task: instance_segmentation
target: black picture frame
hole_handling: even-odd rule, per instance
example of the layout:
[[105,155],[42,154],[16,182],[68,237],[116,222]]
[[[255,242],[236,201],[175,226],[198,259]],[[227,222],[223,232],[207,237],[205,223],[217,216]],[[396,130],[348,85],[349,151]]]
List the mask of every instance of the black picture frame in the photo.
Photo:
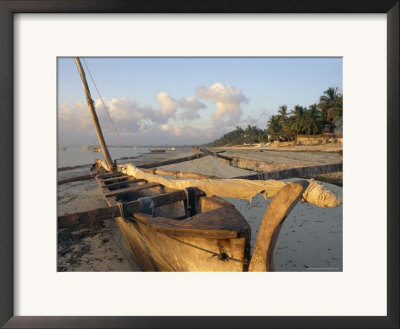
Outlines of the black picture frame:
[[[245,328],[249,327],[306,328],[399,328],[399,288],[398,284],[399,268],[399,144],[399,0],[333,0],[329,1],[311,0],[275,0],[271,1],[251,0],[198,0],[192,1],[134,0],[100,0],[94,1],[68,0],[40,0],[36,1],[1,0],[0,5],[0,105],[1,110],[0,129],[1,133],[0,144],[0,208],[0,324],[6,328],[153,328],[161,327],[190,328]],[[387,152],[388,156],[387,189],[387,239],[388,243],[387,254],[387,316],[305,317],[186,317],[100,317],[14,316],[13,307],[13,170],[13,132],[13,16],[17,13],[387,13]]]

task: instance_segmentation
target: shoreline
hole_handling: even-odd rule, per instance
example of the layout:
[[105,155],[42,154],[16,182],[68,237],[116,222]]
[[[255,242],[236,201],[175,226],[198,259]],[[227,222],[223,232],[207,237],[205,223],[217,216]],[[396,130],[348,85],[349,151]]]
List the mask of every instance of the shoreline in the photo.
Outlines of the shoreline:
[[[312,205],[299,203],[285,220],[275,248],[274,259],[276,271],[312,271],[316,269],[326,268],[330,271],[342,271],[342,214],[343,206],[336,208],[319,208]],[[113,219],[106,221],[104,225],[95,228],[58,231],[58,271],[140,271],[140,267],[134,262],[121,241],[118,229]],[[79,211],[83,211],[107,206],[95,180],[89,180],[58,185],[58,215]],[[260,160],[265,159],[274,163],[298,164],[307,159],[309,163],[322,164],[328,161],[341,159],[337,153],[327,152],[320,155],[306,151],[299,152],[284,152],[280,149],[278,154],[267,152],[259,152],[260,148],[256,147],[251,149],[246,148],[224,148],[227,155],[241,156]],[[254,173],[254,171],[246,170],[229,166],[210,156],[199,159],[158,167],[166,170],[188,172],[227,178]],[[266,208],[271,199],[266,200],[260,195],[256,195],[251,202],[244,200],[224,198],[234,205],[246,219],[251,227],[253,245]],[[193,154],[193,149],[186,152],[179,152],[160,154],[144,154],[132,162],[137,165],[143,163],[171,159]],[[324,183],[331,190],[338,195],[342,196],[342,187]],[[64,174],[69,174],[67,169]]]

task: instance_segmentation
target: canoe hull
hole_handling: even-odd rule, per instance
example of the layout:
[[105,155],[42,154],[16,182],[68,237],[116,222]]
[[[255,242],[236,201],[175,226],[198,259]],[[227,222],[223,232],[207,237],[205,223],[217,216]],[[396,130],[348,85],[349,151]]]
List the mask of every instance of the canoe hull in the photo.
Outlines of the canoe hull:
[[[177,201],[172,200],[163,206],[158,206],[155,214],[138,212],[115,218],[125,244],[140,267],[146,271],[247,271],[250,257],[250,227],[242,215],[228,202],[217,197],[206,197],[200,190],[195,199],[195,213],[190,217],[185,216],[185,204],[183,200]],[[121,200],[132,200],[141,197],[154,197],[171,191],[163,186],[153,186],[148,181],[136,180],[129,176],[119,176],[111,179],[107,174],[95,176],[108,204],[115,207]]]
[[[241,272],[247,270],[246,255],[246,237],[231,239],[203,238],[199,237],[176,237],[162,233],[157,232],[146,225],[138,221],[130,221],[118,216],[115,220],[120,230],[126,245],[137,263],[146,271],[214,271]],[[228,255],[236,260],[228,259],[224,260],[220,259],[221,250],[220,245],[226,253]]]

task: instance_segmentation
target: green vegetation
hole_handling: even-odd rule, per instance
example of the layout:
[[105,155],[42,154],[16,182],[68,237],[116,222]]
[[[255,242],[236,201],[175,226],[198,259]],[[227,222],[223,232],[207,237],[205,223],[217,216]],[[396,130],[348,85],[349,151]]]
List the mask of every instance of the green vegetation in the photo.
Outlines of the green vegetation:
[[329,88],[323,92],[318,104],[313,104],[307,107],[297,105],[289,112],[286,105],[280,106],[276,115],[272,115],[267,122],[267,130],[260,129],[255,126],[249,126],[245,129],[239,127],[211,143],[212,146],[221,146],[238,145],[260,143],[265,143],[269,141],[279,140],[284,141],[296,139],[296,135],[314,135],[324,133],[331,133],[335,132],[342,127],[343,117],[343,95],[335,88]]
[[252,126],[248,125],[248,126],[245,130],[240,127],[236,127],[236,129],[224,135],[220,138],[212,143],[213,146],[221,146],[232,145],[249,144],[267,142],[268,138],[265,131],[256,127],[257,126]]
[[312,135],[324,133],[332,133],[341,128],[343,120],[343,95],[338,92],[338,87],[334,88],[329,88],[323,92],[318,104],[311,104],[308,108],[298,105],[294,106],[293,110],[288,114],[287,105],[280,106],[277,114],[270,117],[267,124],[268,133],[271,140],[291,140],[295,139],[296,135]]

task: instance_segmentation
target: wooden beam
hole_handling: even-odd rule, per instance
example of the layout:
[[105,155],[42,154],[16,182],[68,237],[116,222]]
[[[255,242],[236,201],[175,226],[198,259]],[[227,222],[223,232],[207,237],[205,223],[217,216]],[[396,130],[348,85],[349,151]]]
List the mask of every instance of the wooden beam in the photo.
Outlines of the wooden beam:
[[86,97],[87,102],[93,121],[100,146],[107,164],[110,170],[113,170],[115,166],[110,155],[106,145],[102,131],[100,125],[95,109],[94,105],[94,101],[92,100],[85,74],[79,58],[75,57],[74,59],[80,75],[83,85]]
[[141,165],[137,166],[139,168],[147,168],[145,169],[153,168],[166,165],[179,163],[182,162],[190,161],[201,158],[207,156],[207,154],[199,153],[200,154],[195,154],[191,156],[184,157],[168,160],[158,162],[154,162]]
[[110,187],[114,187],[122,185],[126,185],[138,183],[142,182],[146,182],[146,180],[144,179],[135,179],[131,180],[128,180],[120,182],[113,183],[101,186],[104,187],[108,188]]
[[304,191],[310,183],[306,181],[296,181],[298,182],[291,183],[282,188],[273,198],[267,208],[260,226],[255,244],[253,253],[249,267],[249,271],[265,272],[266,271],[274,271],[273,260],[273,253],[278,236],[283,222],[293,208],[301,197]]
[[235,177],[234,178],[254,180],[260,180],[273,179],[278,180],[297,177],[313,177],[317,175],[335,172],[339,172],[343,171],[343,164],[341,163],[321,165],[302,167],[290,168],[282,170],[270,170],[272,164],[267,162],[237,157],[229,157],[221,155],[216,152],[212,152],[206,149],[201,149],[201,151],[215,157],[226,164],[238,168],[262,172],[259,174],[253,174]]
[[157,183],[150,183],[146,184],[138,185],[135,186],[124,188],[112,191],[104,194],[105,197],[109,197],[111,196],[129,192],[133,192],[138,191],[144,189],[152,188],[154,187],[161,186],[161,184]]
[[[237,168],[255,171],[262,172],[267,172],[271,171],[276,168],[276,163],[269,162],[256,160],[245,158],[233,156],[227,156],[221,155],[217,152],[213,152],[206,149],[201,149],[201,151],[208,154],[213,156],[223,163]],[[280,167],[289,168],[297,167],[300,165],[284,164],[279,164]]]
[[[58,229],[73,227],[77,225],[92,225],[114,217],[121,216],[120,211],[118,206],[111,206],[77,213],[58,216]],[[184,200],[186,200],[186,193],[182,190],[162,194],[152,197],[152,198],[156,203],[158,207]],[[140,212],[142,210],[140,201],[136,200],[124,204],[124,209],[126,214],[130,215],[136,212]],[[203,195],[202,191],[196,188],[195,191],[195,195],[198,196]]]
[[143,171],[151,173],[157,175],[166,175],[178,177],[192,178],[199,179],[216,179],[220,177],[215,176],[211,176],[203,175],[195,173],[191,173],[175,171],[170,171],[158,169],[142,169]]
[[336,164],[332,164],[303,167],[293,168],[284,170],[267,172],[234,177],[238,179],[259,180],[266,180],[270,179],[279,180],[291,178],[307,178],[314,177],[318,175],[323,174],[335,172],[339,172],[343,171],[343,163],[338,163]]
[[92,174],[85,175],[73,177],[72,178],[68,178],[61,180],[58,181],[57,184],[60,185],[72,182],[80,181],[85,180],[91,179],[95,177],[97,175],[94,173]]
[[108,182],[120,179],[123,179],[128,178],[133,176],[125,175],[121,175],[123,176],[111,177],[113,178],[100,179],[100,181],[104,182]]

